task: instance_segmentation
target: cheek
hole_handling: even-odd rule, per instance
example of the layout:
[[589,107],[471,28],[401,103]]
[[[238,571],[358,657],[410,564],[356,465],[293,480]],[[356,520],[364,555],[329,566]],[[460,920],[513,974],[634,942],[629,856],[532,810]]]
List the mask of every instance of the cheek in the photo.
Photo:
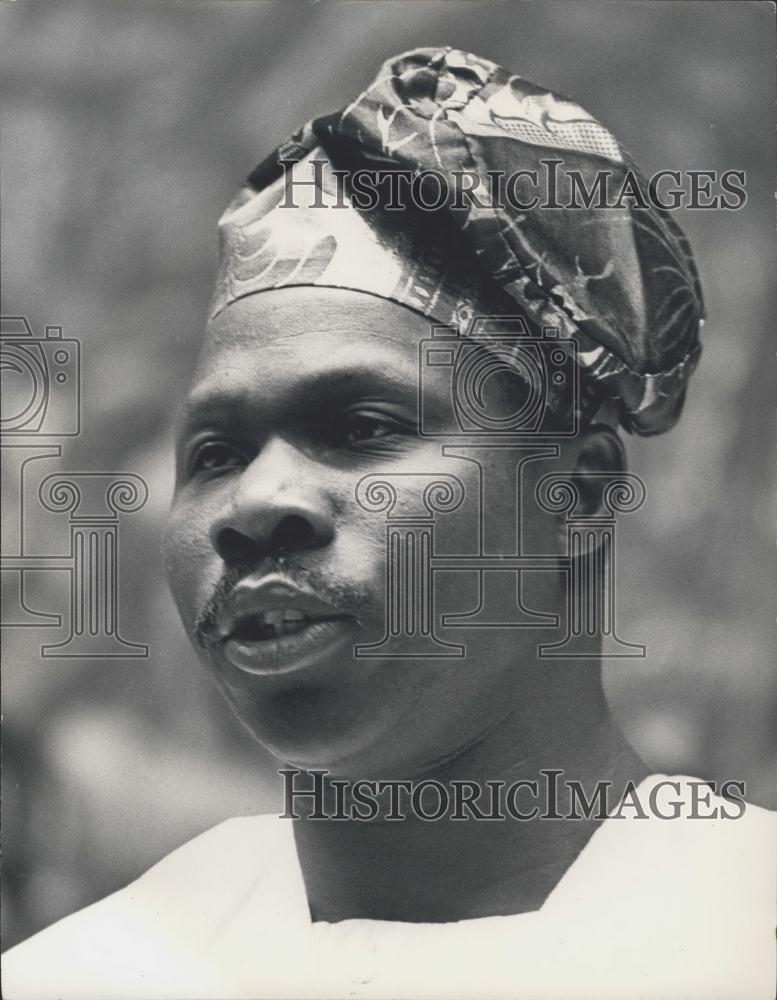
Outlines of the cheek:
[[346,580],[354,586],[373,587],[383,579],[386,548],[386,530],[385,521],[378,515],[355,516],[346,520],[338,527],[333,550],[324,556],[329,571],[334,577]]
[[205,511],[177,501],[169,514],[163,538],[163,559],[170,588],[185,625],[191,627],[218,576],[220,562],[209,541],[209,519]]

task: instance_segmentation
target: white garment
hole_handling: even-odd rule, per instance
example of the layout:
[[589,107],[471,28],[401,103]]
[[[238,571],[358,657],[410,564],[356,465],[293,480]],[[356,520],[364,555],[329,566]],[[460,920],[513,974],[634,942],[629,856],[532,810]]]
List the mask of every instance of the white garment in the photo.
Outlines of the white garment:
[[[749,805],[741,819],[710,819],[610,818],[600,826],[538,912],[437,924],[353,920],[331,923],[311,923],[291,823],[273,816],[230,819],[175,851],[126,888],[56,924],[7,952],[2,961],[4,1000],[136,1000],[328,998],[443,1000],[470,998],[545,1000],[753,1000],[773,997],[777,816]],[[681,781],[684,802],[690,802],[689,779],[651,776],[637,788],[642,804],[659,780]],[[733,807],[713,795],[707,808]]]

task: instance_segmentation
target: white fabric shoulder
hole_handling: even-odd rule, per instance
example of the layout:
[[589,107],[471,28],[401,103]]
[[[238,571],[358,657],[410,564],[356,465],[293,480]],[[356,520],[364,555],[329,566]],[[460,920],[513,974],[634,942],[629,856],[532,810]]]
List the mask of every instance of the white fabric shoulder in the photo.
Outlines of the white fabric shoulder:
[[[737,804],[714,794],[697,778],[653,775],[638,787],[640,802],[650,815],[644,820],[633,810],[624,810],[624,818],[605,821],[540,911],[556,918],[574,914],[577,937],[567,950],[571,962],[596,974],[591,955],[598,954],[600,997],[643,998],[680,996],[702,1000],[773,1000],[775,977],[775,924],[777,900],[777,814],[747,803],[741,813]],[[672,803],[678,803],[678,818],[662,819],[649,808],[653,792],[653,809],[672,816]]]
[[227,820],[176,849],[128,886],[45,929],[2,955],[2,979],[4,1000],[109,1000],[113,998],[172,998],[222,996],[223,983],[213,981],[215,970],[198,959],[232,920],[236,903],[249,894],[261,899],[263,885],[277,853],[287,853],[288,823],[284,831],[271,815]]

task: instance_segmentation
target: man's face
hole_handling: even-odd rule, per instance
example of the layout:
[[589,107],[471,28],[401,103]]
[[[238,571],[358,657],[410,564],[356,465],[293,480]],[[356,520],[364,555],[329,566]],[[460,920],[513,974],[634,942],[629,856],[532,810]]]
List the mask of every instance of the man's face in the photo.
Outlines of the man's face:
[[[536,659],[537,629],[446,629],[445,641],[466,643],[466,658],[365,658],[354,656],[354,645],[380,642],[386,632],[386,515],[367,510],[355,500],[355,486],[366,475],[379,473],[408,484],[396,510],[419,511],[418,486],[436,473],[459,478],[469,498],[468,534],[477,540],[478,466],[466,457],[443,455],[440,439],[418,434],[419,341],[429,336],[429,322],[402,306],[361,293],[330,289],[296,288],[259,293],[233,303],[212,322],[179,435],[176,492],[166,540],[166,558],[173,591],[186,629],[228,703],[255,737],[282,760],[299,766],[327,768],[335,774],[380,777],[419,772],[476,741],[528,693],[525,678]],[[473,610],[478,598],[472,571],[435,574],[436,615]],[[489,500],[515,512],[516,466],[485,452],[478,460],[489,483]],[[436,514],[436,551],[473,552],[460,538],[467,517]],[[457,433],[448,396],[425,401],[425,419],[436,421],[438,432]],[[521,526],[546,553],[555,542],[546,518]],[[515,574],[499,573],[510,600],[515,600]]]

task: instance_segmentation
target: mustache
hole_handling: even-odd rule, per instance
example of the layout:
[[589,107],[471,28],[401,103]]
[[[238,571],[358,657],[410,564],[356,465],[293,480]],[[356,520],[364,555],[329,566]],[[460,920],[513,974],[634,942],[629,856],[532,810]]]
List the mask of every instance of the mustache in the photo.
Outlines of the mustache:
[[[266,573],[280,573],[293,585],[312,592],[341,611],[353,615],[360,625],[362,616],[374,599],[366,589],[351,582],[333,578],[313,569],[293,566],[286,560],[277,560],[266,567]],[[193,631],[193,639],[200,648],[207,649],[218,642],[218,622],[221,611],[237,584],[248,575],[256,572],[257,566],[248,564],[234,564],[226,567],[197,616]]]

